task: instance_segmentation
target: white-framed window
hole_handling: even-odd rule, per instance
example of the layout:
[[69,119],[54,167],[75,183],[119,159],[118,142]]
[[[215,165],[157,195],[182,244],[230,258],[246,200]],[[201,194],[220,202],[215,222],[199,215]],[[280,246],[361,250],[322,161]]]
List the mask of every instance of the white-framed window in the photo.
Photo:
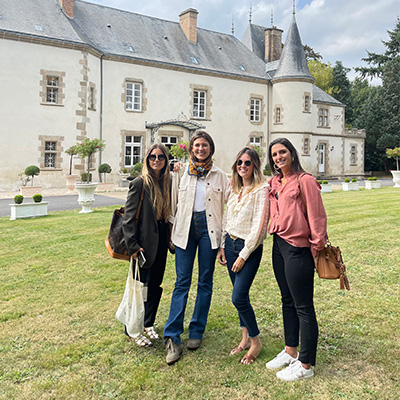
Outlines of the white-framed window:
[[250,146],[256,146],[261,147],[262,143],[262,136],[257,136],[259,137],[253,136],[252,138],[251,136],[249,140]]
[[326,108],[321,108],[323,107],[319,108],[318,117],[319,117],[318,122],[318,126],[321,127],[328,127],[328,115],[329,117],[328,109]]
[[309,112],[310,110],[310,97],[309,95],[305,95],[304,100],[304,110],[305,112]]
[[161,136],[161,143],[166,147],[169,149],[178,142],[178,137],[176,136]]
[[46,83],[46,102],[49,103],[54,104],[58,104],[59,81],[59,76],[47,76]]
[[47,168],[56,168],[57,147],[57,142],[55,141],[47,141],[45,142],[44,161],[44,167]]
[[261,99],[251,98],[250,105],[250,121],[253,122],[260,122],[261,120]]
[[142,111],[142,85],[141,83],[133,82],[126,82],[125,95],[125,109],[129,111],[133,111],[140,112]]
[[280,107],[276,107],[275,112],[275,123],[281,123],[281,109]]
[[309,138],[304,138],[303,149],[304,154],[309,154]]
[[124,167],[128,167],[128,168],[133,166],[137,163],[142,162],[142,156],[143,152],[142,145],[142,136],[135,136],[127,135],[125,137],[124,160]]
[[202,90],[194,90],[193,93],[193,117],[196,118],[206,118],[206,110],[207,92]]
[[352,145],[350,151],[350,164],[355,165],[357,163],[356,154],[356,146],[354,145]]

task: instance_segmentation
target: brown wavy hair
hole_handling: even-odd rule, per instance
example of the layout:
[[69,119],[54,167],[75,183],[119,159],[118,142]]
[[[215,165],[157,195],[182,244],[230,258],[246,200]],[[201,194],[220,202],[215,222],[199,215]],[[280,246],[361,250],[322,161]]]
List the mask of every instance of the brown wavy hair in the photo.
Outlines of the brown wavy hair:
[[264,182],[264,178],[261,169],[261,161],[259,156],[257,152],[253,148],[245,147],[238,153],[234,162],[232,166],[232,189],[234,193],[238,194],[243,186],[243,180],[237,171],[237,163],[240,158],[243,154],[248,154],[253,164],[253,171],[251,187],[250,191],[254,189],[260,185]]
[[[144,158],[142,173],[145,185],[149,188],[150,197],[153,203],[154,210],[156,211],[157,220],[163,219],[168,222],[170,214],[171,204],[170,199],[171,185],[171,181],[169,169],[169,159],[167,149],[161,144],[154,144],[149,147]],[[160,149],[165,156],[165,164],[160,173],[160,177],[158,180],[154,172],[154,171],[150,166],[149,161],[149,157],[154,149]]]
[[209,143],[210,147],[210,153],[209,157],[203,162],[208,162],[212,157],[215,151],[215,147],[214,142],[212,138],[207,132],[203,131],[196,131],[194,135],[192,137],[189,143],[189,151],[190,157],[193,162],[199,162],[199,160],[194,156],[193,149],[193,145],[195,141],[196,140],[200,138],[204,139]]

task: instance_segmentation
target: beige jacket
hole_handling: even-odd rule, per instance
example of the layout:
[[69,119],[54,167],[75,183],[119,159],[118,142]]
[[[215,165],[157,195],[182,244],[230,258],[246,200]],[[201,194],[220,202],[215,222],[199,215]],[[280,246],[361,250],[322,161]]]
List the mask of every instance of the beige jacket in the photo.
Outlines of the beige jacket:
[[[175,245],[186,250],[195,200],[197,177],[188,174],[188,163],[182,167],[183,174],[177,172],[173,173],[171,195],[171,216],[170,221],[173,225],[172,236],[172,240]],[[206,177],[206,215],[208,232],[213,250],[219,248],[221,242],[222,222],[224,207],[230,192],[229,181],[225,173],[214,165]]]

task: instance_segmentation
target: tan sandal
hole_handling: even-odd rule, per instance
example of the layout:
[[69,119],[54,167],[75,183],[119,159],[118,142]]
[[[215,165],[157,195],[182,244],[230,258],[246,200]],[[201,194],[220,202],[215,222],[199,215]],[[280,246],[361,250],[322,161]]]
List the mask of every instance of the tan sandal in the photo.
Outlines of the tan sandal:
[[159,339],[159,336],[155,330],[153,326],[152,327],[148,327],[144,328],[145,332],[145,333],[149,338],[154,340]]
[[250,344],[244,348],[239,345],[230,351],[229,355],[232,356],[236,354],[238,354],[245,350],[248,350],[250,348]]
[[134,342],[140,347],[148,347],[152,346],[152,342],[144,336],[140,334],[135,338],[129,336],[129,340],[132,342]]

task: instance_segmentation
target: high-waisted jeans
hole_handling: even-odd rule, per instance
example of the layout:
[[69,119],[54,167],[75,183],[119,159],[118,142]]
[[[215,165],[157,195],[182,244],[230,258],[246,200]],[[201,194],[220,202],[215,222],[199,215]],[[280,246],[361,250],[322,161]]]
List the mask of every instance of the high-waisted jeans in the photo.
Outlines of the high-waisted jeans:
[[282,307],[285,338],[285,344],[290,347],[297,347],[299,344],[299,333],[301,333],[301,346],[299,355],[299,359],[302,363],[315,365],[318,336],[318,325],[313,302],[314,284],[314,261],[309,247],[298,248],[291,245],[274,233],[273,250],[272,258],[274,273],[281,292],[282,300]]
[[169,317],[164,328],[164,338],[171,338],[175,344],[180,344],[181,340],[180,336],[184,330],[184,315],[192,279],[193,268],[196,252],[198,250],[198,277],[197,294],[192,318],[189,325],[189,338],[201,340],[206,327],[207,320],[211,301],[213,284],[213,275],[215,267],[215,262],[218,249],[212,249],[208,232],[205,212],[194,212],[192,218],[188,241],[186,250],[176,246],[175,260],[176,270],[176,279],[175,286],[171,300]]
[[259,267],[262,255],[263,248],[262,244],[254,250],[246,261],[242,269],[238,272],[232,272],[232,267],[244,245],[244,240],[239,238],[234,240],[227,234],[225,242],[225,256],[227,261],[227,265],[230,278],[233,285],[232,302],[238,312],[241,327],[246,327],[251,338],[255,337],[260,334],[257,324],[255,314],[250,302],[249,291]]

